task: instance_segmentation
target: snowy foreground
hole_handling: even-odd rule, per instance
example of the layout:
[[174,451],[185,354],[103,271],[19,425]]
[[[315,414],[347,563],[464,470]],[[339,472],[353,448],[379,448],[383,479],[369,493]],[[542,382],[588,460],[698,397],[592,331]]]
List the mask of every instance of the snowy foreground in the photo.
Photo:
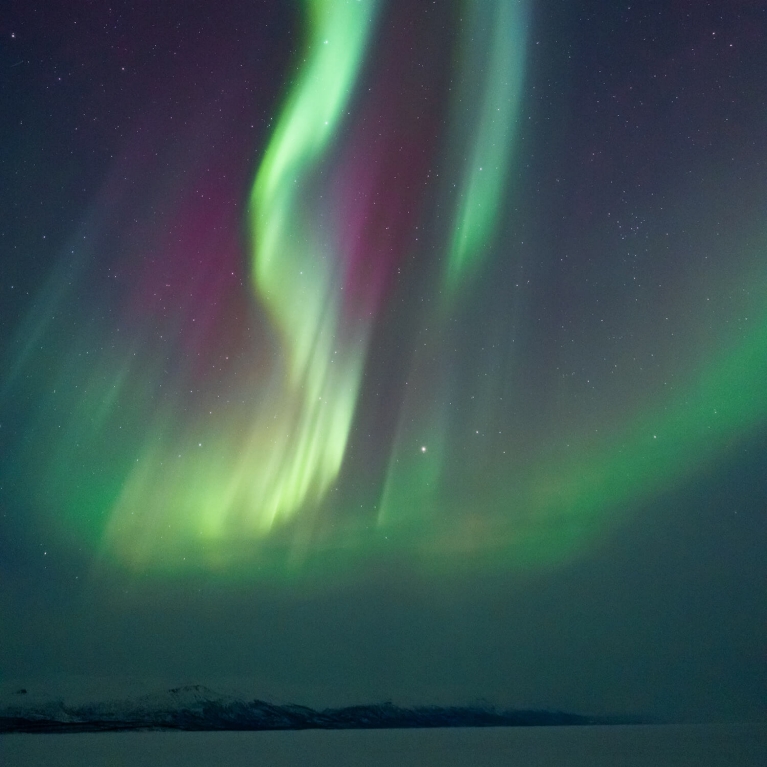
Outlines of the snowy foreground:
[[272,732],[141,732],[81,734],[0,734],[0,763],[5,767],[87,767],[136,765],[141,767],[223,765],[330,767],[467,767],[523,766],[528,767],[615,767],[764,767],[767,763],[767,725],[613,725],[609,726],[485,728]]

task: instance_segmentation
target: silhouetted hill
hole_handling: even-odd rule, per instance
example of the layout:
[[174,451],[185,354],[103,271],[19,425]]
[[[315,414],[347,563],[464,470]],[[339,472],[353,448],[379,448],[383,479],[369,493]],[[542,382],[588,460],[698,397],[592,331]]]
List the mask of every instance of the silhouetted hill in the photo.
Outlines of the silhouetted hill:
[[259,700],[246,700],[219,694],[202,686],[195,685],[171,689],[161,694],[144,696],[132,701],[107,702],[68,706],[62,701],[27,704],[20,690],[14,701],[0,708],[0,732],[80,732],[146,730],[184,730],[188,731],[243,730],[364,729],[401,728],[592,725],[629,722],[624,720],[591,717],[555,711],[523,710],[499,711],[493,708],[480,706],[454,707],[427,706],[407,708],[388,703],[318,710],[298,705],[275,705]]

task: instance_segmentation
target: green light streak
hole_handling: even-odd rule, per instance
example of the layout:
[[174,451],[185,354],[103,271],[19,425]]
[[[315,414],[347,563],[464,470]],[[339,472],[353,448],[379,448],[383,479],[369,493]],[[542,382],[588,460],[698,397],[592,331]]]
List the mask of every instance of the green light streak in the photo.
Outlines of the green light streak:
[[[455,369],[463,360],[452,357],[450,326],[457,303],[480,300],[466,288],[490,256],[507,200],[524,70],[527,4],[517,0],[468,0],[445,166],[453,169],[453,216],[443,232],[446,259],[433,291],[443,298],[412,345],[416,352],[382,495],[364,513],[344,508],[324,527],[323,513],[339,511],[328,501],[342,465],[359,396],[370,327],[364,320],[351,327],[342,318],[343,254],[339,253],[331,216],[316,197],[348,113],[378,5],[375,1],[315,0],[306,3],[309,17],[305,56],[254,181],[250,201],[252,287],[276,329],[282,364],[271,379],[254,375],[235,390],[243,399],[210,419],[186,417],[174,403],[156,404],[162,359],[139,355],[146,338],[137,337],[83,367],[82,360],[103,342],[97,328],[87,328],[64,364],[53,365],[56,347],[38,354],[54,323],[52,309],[68,301],[65,269],[55,275],[23,329],[15,366],[9,364],[3,393],[37,375],[40,403],[18,456],[11,463],[14,486],[67,535],[75,525],[91,543],[101,540],[104,558],[141,569],[175,571],[196,568],[270,576],[284,571],[302,546],[309,569],[321,560],[330,569],[396,551],[453,571],[461,560],[507,567],[556,563],[594,540],[595,534],[636,507],[697,475],[767,422],[767,310],[761,253],[754,257],[755,271],[742,279],[759,298],[743,311],[750,323],[706,351],[674,397],[647,403],[613,423],[600,439],[580,433],[557,433],[541,451],[516,464],[469,462],[456,434]],[[469,413],[493,421],[488,399]],[[508,434],[508,447],[522,453],[518,435]],[[378,527],[369,525],[377,505]]]
[[600,445],[591,449],[575,446],[580,459],[559,467],[539,481],[539,497],[536,503],[545,507],[554,498],[553,505],[577,514],[615,508],[636,499],[653,495],[701,470],[730,442],[748,434],[765,422],[767,412],[767,316],[763,310],[752,330],[699,370],[681,395],[659,406],[638,414],[635,419]]
[[[428,326],[437,330],[425,331],[417,346],[444,346],[442,334],[457,293],[465,287],[466,279],[480,268],[489,255],[507,196],[507,177],[512,166],[516,129],[524,79],[527,30],[527,3],[523,0],[465,0],[463,11],[468,20],[463,24],[457,75],[459,79],[449,131],[449,164],[459,155],[456,185],[458,189],[443,278],[447,288],[442,302]],[[410,377],[414,384],[409,391],[428,389],[434,394],[428,407],[415,398],[404,404],[399,437],[393,453],[379,511],[379,524],[408,516],[416,498],[415,508],[428,508],[428,498],[438,491],[447,458],[449,381],[444,368],[439,375],[431,359],[422,364],[416,361]],[[408,434],[412,433],[414,422],[427,450],[416,462],[409,457],[416,454]]]
[[345,324],[342,312],[344,263],[336,241],[336,211],[326,209],[317,192],[317,182],[328,169],[328,154],[334,145],[351,100],[375,17],[377,1],[312,0],[306,3],[308,22],[306,48],[297,77],[287,96],[251,191],[248,219],[252,240],[252,286],[277,331],[281,364],[270,381],[254,388],[252,405],[218,415],[214,428],[190,429],[180,440],[170,417],[166,424],[159,423],[151,441],[147,441],[115,502],[105,536],[105,548],[136,567],[185,558],[198,545],[207,566],[224,567],[245,554],[238,544],[263,539],[302,509],[302,524],[311,529],[311,514],[337,477],[345,451],[358,397],[370,323]]
[[445,277],[451,292],[456,290],[465,278],[480,266],[486,257],[497,228],[505,197],[508,176],[512,163],[518,113],[524,78],[527,29],[527,4],[522,0],[503,0],[492,2],[485,0],[467,1],[465,13],[470,17],[462,37],[460,79],[458,97],[454,106],[453,131],[459,134],[469,126],[471,135],[465,154]]
[[[381,531],[422,555],[435,569],[454,568],[464,554],[474,565],[492,563],[502,568],[539,566],[559,563],[593,541],[595,536],[634,509],[705,471],[730,448],[740,444],[767,422],[767,306],[743,307],[751,330],[723,341],[718,353],[700,364],[677,396],[643,407],[601,439],[562,433],[548,458],[542,456],[525,466],[488,467],[487,476],[471,476],[464,471],[462,496],[458,498],[447,489],[444,470],[436,480],[433,467],[418,468],[412,428],[403,435],[382,501]],[[462,473],[455,454],[443,458],[453,475]],[[406,460],[405,444],[413,456]],[[759,284],[758,277],[749,284]]]
[[345,0],[312,0],[307,3],[309,11],[309,41],[305,63],[288,98],[257,175],[251,195],[250,224],[254,243],[252,276],[255,289],[283,335],[294,385],[311,374],[316,356],[317,328],[326,323],[327,303],[333,292],[334,263],[330,261],[304,203],[312,177],[336,133],[352,94],[374,18],[376,1],[352,2]]
[[337,131],[352,94],[375,16],[376,1],[352,2],[345,0],[313,0],[307,3],[309,37],[305,61],[284,108],[257,175],[251,196],[250,223],[253,239],[253,285],[280,334],[289,373],[280,418],[284,420],[283,437],[270,454],[265,471],[266,481],[254,488],[254,500],[265,529],[280,515],[290,515],[309,498],[319,500],[340,469],[354,412],[364,356],[365,329],[352,330],[346,340],[340,338],[340,286],[338,259],[315,217],[316,213],[307,203],[313,178]]

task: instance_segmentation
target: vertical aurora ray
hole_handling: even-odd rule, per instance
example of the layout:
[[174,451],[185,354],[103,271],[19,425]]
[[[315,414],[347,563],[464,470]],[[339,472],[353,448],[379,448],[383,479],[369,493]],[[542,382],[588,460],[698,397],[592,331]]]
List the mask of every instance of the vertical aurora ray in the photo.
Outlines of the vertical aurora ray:
[[342,290],[347,266],[335,240],[322,231],[329,226],[311,199],[319,194],[317,186],[321,160],[336,133],[353,91],[375,15],[376,1],[348,3],[341,0],[310,0],[309,5],[309,38],[306,62],[288,99],[260,168],[252,191],[250,220],[254,246],[253,284],[280,334],[287,366],[286,407],[286,429],[290,435],[275,450],[270,461],[269,480],[254,499],[267,528],[278,514],[292,514],[310,495],[318,501],[338,474],[348,437],[357,397],[368,328],[342,326]]
[[[455,307],[467,285],[488,258],[497,235],[508,190],[508,177],[514,162],[514,150],[525,69],[528,16],[527,0],[468,0],[462,5],[463,23],[456,64],[458,80],[449,128],[447,165],[454,170],[449,177],[456,191],[448,204],[453,209],[441,274],[445,290],[417,346],[444,349]],[[451,371],[456,364],[445,353],[437,366],[432,358],[414,360],[409,391],[424,390],[433,393],[426,406],[416,394],[404,403],[398,443],[393,452],[379,515],[379,525],[396,518],[403,522],[417,507],[419,516],[429,509],[440,486],[449,450],[449,401],[453,399]],[[419,440],[423,442],[420,463],[409,459]]]
[[328,246],[314,227],[320,222],[312,219],[308,198],[317,191],[312,184],[312,177],[335,134],[351,96],[375,12],[375,1],[350,3],[339,0],[310,0],[309,6],[309,35],[307,59],[289,96],[258,172],[251,196],[250,221],[254,247],[253,262],[253,284],[283,336],[292,384],[297,385],[308,374],[310,378],[317,330],[325,321],[328,296],[333,292],[336,265],[322,249]]
[[[463,280],[479,267],[487,255],[496,233],[506,197],[507,180],[513,164],[516,130],[524,79],[527,38],[527,0],[498,0],[494,2],[467,2],[465,12],[468,17],[460,48],[460,81],[453,109],[452,129],[456,146],[452,153],[463,155],[458,195],[444,278],[451,292],[459,289]],[[468,132],[468,142],[462,134]]]
[[[200,441],[203,451],[183,450],[183,461],[168,467],[168,447],[152,446],[140,459],[114,511],[109,538],[118,549],[127,543],[127,557],[140,561],[157,556],[157,549],[183,548],[190,541],[241,541],[265,536],[279,520],[286,521],[303,508],[317,507],[341,467],[357,400],[371,320],[348,317],[344,311],[345,284],[355,256],[343,245],[344,213],[334,202],[335,179],[346,171],[326,159],[336,140],[351,101],[376,13],[376,0],[349,3],[345,0],[310,0],[307,5],[307,35],[303,63],[289,92],[253,184],[248,216],[252,244],[250,284],[276,330],[279,361],[272,376],[252,392],[251,414],[236,413]],[[155,519],[135,512],[148,497],[163,512]],[[167,543],[158,545],[157,533],[168,526]]]
[[[702,472],[715,472],[722,455],[767,425],[767,289],[762,264],[767,235],[754,224],[725,244],[696,242],[728,277],[692,274],[665,235],[647,236],[645,267],[637,257],[627,278],[625,256],[605,232],[599,190],[583,204],[562,192],[555,210],[536,209],[545,180],[526,160],[543,153],[524,107],[540,75],[528,58],[528,0],[468,0],[415,15],[406,2],[305,0],[305,36],[297,67],[252,178],[253,136],[245,129],[233,153],[215,154],[205,115],[185,133],[157,126],[155,141],[115,163],[110,177],[10,340],[0,392],[5,455],[0,480],[64,540],[85,540],[109,562],[158,573],[193,568],[268,577],[300,562],[311,572],[393,551],[449,569],[462,560],[505,567],[555,563],[594,540],[605,525]],[[560,256],[596,242],[613,292],[564,284],[574,274]],[[667,218],[683,222],[696,203],[685,198],[670,214],[657,206],[661,186],[632,198],[656,229]],[[662,300],[687,317],[672,330],[658,290],[632,293],[621,279],[667,277],[675,283]],[[590,363],[598,355],[599,386],[588,391],[564,375]],[[182,156],[156,184],[160,136]],[[603,301],[613,337],[594,336],[592,300]],[[532,263],[548,273],[526,290],[509,277]],[[636,359],[649,349],[663,358],[642,378],[608,368],[642,371]],[[582,336],[563,352],[566,330],[554,302],[569,301],[562,314]],[[737,203],[711,202],[711,217],[727,220]],[[561,235],[539,234],[567,217],[579,219]],[[221,132],[230,137],[244,126],[238,111]],[[619,302],[637,297],[646,304],[624,314]],[[219,181],[234,167],[243,175],[229,186]],[[253,95],[243,84],[237,106]]]
[[[767,402],[763,387],[766,359],[764,305],[751,305],[742,312],[756,320],[746,338],[724,344],[690,375],[681,395],[649,404],[615,424],[600,438],[563,429],[544,454],[530,458],[516,434],[504,438],[512,458],[466,458],[474,431],[462,432],[456,414],[463,409],[463,427],[470,420],[505,428],[503,410],[488,403],[455,405],[462,395],[456,388],[461,361],[456,353],[453,329],[459,306],[482,300],[471,294],[471,280],[492,255],[492,247],[508,197],[508,174],[513,165],[516,124],[524,77],[526,14],[523,3],[467,3],[468,18],[461,61],[465,66],[454,108],[450,157],[462,158],[455,183],[457,191],[442,270],[444,289],[417,337],[395,440],[379,504],[378,525],[389,537],[398,536],[404,546],[420,540],[420,553],[441,568],[448,552],[493,560],[502,566],[543,564],[559,561],[591,540],[597,532],[632,506],[687,480],[711,464],[726,445],[753,432],[767,420]],[[515,382],[508,379],[500,391],[515,392]],[[752,284],[764,284],[758,274]]]

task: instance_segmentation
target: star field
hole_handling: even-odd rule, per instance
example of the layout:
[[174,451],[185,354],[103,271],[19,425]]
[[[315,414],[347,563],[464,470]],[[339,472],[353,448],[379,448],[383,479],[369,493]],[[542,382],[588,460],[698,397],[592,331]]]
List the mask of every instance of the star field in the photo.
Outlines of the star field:
[[[66,582],[77,594],[83,582],[114,579],[126,601],[133,584],[232,584],[322,585],[402,577],[432,584],[456,578],[557,579],[574,567],[596,567],[627,536],[638,541],[624,561],[671,562],[665,530],[679,528],[703,563],[727,561],[752,584],[765,564],[747,548],[762,532],[767,409],[767,299],[765,202],[767,198],[767,11],[759,2],[471,0],[438,3],[379,0],[134,2],[15,4],[0,25],[0,200],[0,567],[8,584]],[[602,580],[628,584],[625,563]],[[715,535],[697,538],[699,512]],[[678,590],[695,603],[694,585]]]

